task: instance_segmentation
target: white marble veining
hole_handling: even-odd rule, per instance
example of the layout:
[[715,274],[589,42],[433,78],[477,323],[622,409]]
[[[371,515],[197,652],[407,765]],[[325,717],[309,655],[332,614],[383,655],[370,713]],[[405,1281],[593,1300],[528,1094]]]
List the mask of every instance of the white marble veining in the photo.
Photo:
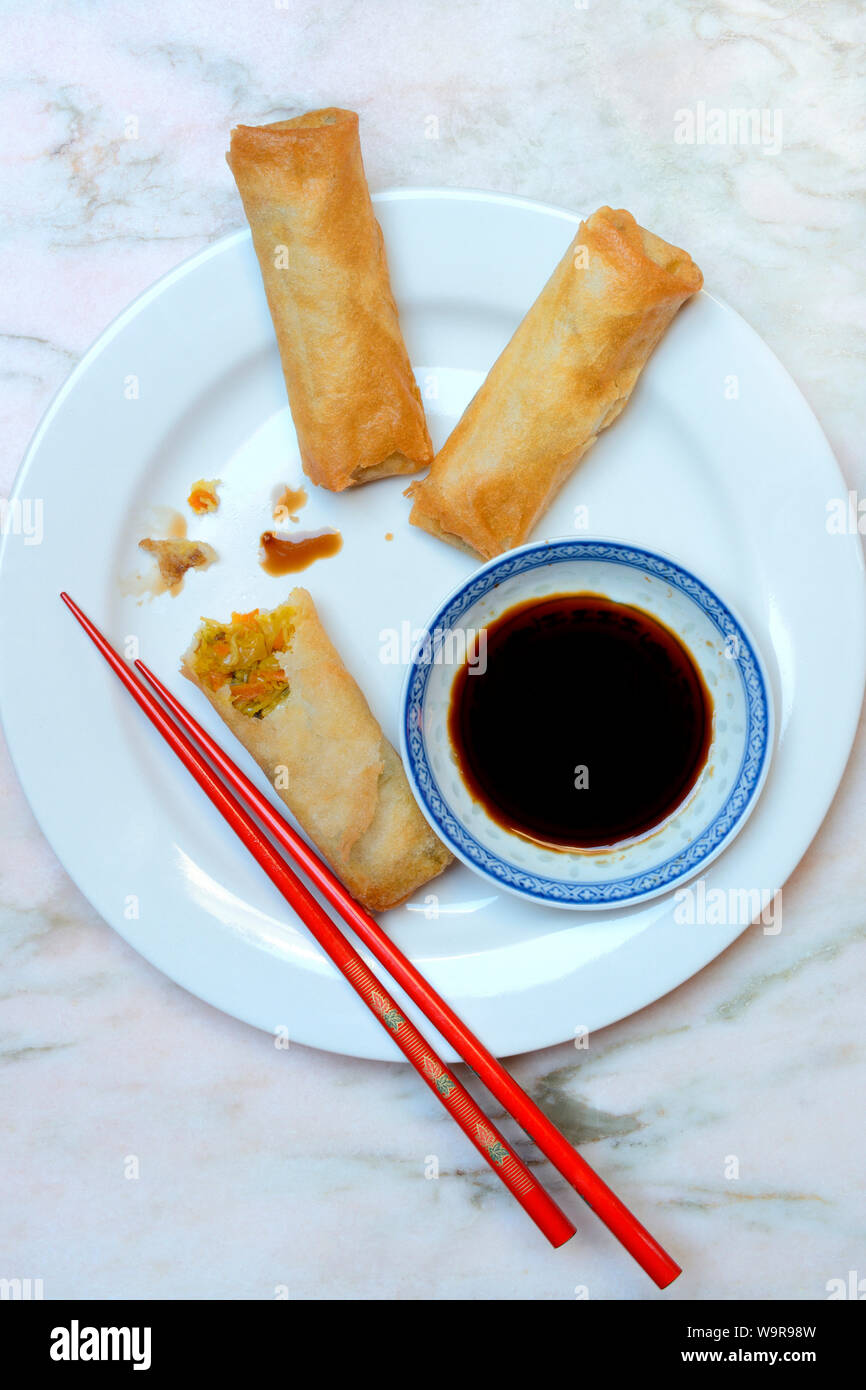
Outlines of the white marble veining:
[[[41,837],[9,767],[2,783],[0,1030],[0,1276],[43,1278],[46,1297],[275,1297],[411,1298],[573,1299],[579,1285],[593,1298],[825,1298],[827,1281],[865,1267],[859,1109],[866,1070],[860,1023],[866,961],[863,889],[866,771],[861,737],[836,802],[805,860],[784,889],[784,930],[776,937],[752,929],[703,973],[642,1013],[593,1037],[587,1052],[566,1045],[513,1061],[515,1073],[685,1266],[685,1276],[660,1296],[583,1206],[543,1169],[579,1223],[579,1238],[553,1255],[407,1069],[289,1048],[208,1008],[159,976],[104,925],[71,884]],[[852,488],[866,489],[862,399],[864,131],[858,119],[865,20],[861,7],[842,0],[805,3],[586,0],[468,0],[464,4],[279,0],[22,3],[0,2],[0,113],[6,133],[0,219],[4,267],[0,351],[3,388],[0,493],[5,495],[29,438],[53,393],[100,330],[157,276],[243,219],[223,156],[228,129],[333,102],[360,110],[370,185],[449,185],[497,189],[582,209],[621,204],[696,253],[711,288],[741,311],[788,366],[824,425]],[[782,146],[677,143],[677,113],[700,106],[781,112]],[[439,1156],[440,1179],[424,1179],[426,1155]],[[127,1156],[138,1157],[139,1177],[124,1177]]]

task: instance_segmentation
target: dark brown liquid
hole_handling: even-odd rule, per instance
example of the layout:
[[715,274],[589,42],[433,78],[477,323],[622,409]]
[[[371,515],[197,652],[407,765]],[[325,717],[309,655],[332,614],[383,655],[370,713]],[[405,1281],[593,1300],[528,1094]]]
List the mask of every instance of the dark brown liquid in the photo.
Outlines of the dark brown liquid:
[[276,577],[304,570],[316,560],[334,555],[342,548],[342,537],[338,531],[327,531],[312,535],[303,535],[293,538],[280,536],[269,530],[261,534],[260,543],[262,551],[261,566],[268,574]]
[[712,700],[691,657],[675,635],[644,611],[592,594],[566,594],[528,601],[510,609],[486,629],[486,669],[464,665],[453,683],[448,730],[466,785],[493,819],[510,830],[554,848],[587,849],[615,844],[644,834],[666,820],[693,787],[706,760],[712,733]]
[[274,503],[273,514],[274,521],[285,522],[286,519],[297,520],[296,513],[304,507],[308,499],[308,495],[304,487],[292,488],[287,486]]

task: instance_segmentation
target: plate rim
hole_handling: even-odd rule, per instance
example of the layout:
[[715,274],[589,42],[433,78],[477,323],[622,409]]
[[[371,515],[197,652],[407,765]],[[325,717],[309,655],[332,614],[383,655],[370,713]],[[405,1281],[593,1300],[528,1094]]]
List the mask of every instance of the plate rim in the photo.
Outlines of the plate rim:
[[[156,298],[176,280],[184,277],[212,257],[223,253],[235,243],[252,242],[251,232],[248,224],[218,237],[186,256],[138,293],[105,325],[49,399],[21,458],[9,492],[9,501],[15,497],[34,452],[55,413],[86,368],[110,343],[121,329],[139,313],[151,299]],[[532,209],[574,223],[580,223],[581,216],[562,207],[514,195],[473,188],[451,189],[447,187],[431,185],[422,187],[398,186],[371,193],[372,204],[419,200],[481,201]],[[2,569],[8,536],[4,531],[0,536],[0,576]]]

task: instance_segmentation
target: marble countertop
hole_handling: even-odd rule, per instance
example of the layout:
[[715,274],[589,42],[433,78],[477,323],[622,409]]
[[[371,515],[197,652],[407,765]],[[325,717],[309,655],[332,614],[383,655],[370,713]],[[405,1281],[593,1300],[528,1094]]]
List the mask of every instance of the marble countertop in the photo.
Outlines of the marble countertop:
[[[0,866],[0,1105],[3,1167],[0,1277],[42,1278],[45,1297],[479,1299],[826,1298],[828,1281],[862,1269],[866,1214],[859,1111],[866,1073],[861,1021],[866,965],[862,848],[866,831],[866,741],[860,736],[833,809],[784,893],[784,931],[772,939],[753,928],[702,973],[653,1006],[595,1036],[587,1052],[565,1045],[513,1060],[515,1074],[687,1269],[661,1296],[579,1202],[579,1238],[554,1255],[405,1068],[289,1048],[207,1007],[159,975],[108,929],[70,882],[39,833],[7,761],[2,782]],[[825,428],[851,488],[866,490],[862,380],[864,131],[858,116],[865,15],[846,0],[807,3],[561,0],[470,0],[459,6],[389,0],[237,0],[223,7],[192,0],[28,4],[0,3],[0,109],[5,130],[1,238],[7,275],[2,298],[2,496],[48,401],[94,338],[131,299],[180,260],[243,222],[224,156],[227,130],[333,102],[361,112],[370,186],[441,185],[492,188],[584,210],[606,200],[699,252],[707,283],[750,321],[794,376]],[[715,109],[759,108],[768,119],[758,144],[687,142],[688,112],[697,138]],[[422,1159],[433,1144],[442,1177],[425,1182]]]

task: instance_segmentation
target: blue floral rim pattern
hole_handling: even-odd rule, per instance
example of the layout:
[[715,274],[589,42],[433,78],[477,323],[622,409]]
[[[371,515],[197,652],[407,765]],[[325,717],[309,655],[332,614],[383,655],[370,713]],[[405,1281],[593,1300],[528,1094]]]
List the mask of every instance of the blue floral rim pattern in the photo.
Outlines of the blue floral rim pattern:
[[732,613],[702,581],[675,562],[638,546],[578,539],[524,548],[507,554],[472,577],[435,616],[428,631],[449,631],[470,607],[502,580],[562,561],[593,560],[627,566],[658,577],[691,598],[727,642],[734,641],[746,705],[747,731],[744,755],[731,792],[717,815],[685,849],[650,870],[598,884],[575,883],[531,873],[508,862],[479,843],[449,809],[431,769],[424,740],[422,713],[432,664],[415,656],[408,672],[403,717],[403,731],[408,775],[438,834],[463,858],[501,885],[536,900],[561,905],[612,905],[654,895],[691,876],[717,852],[746,813],[761,785],[770,750],[770,715],[765,677],[750,639]]

